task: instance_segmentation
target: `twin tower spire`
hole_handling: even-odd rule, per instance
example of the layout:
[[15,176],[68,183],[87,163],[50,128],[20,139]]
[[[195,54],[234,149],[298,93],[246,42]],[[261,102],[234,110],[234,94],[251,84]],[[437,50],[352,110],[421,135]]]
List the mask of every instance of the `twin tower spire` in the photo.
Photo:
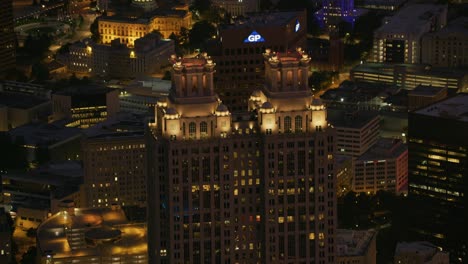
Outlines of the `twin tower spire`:
[[[264,54],[265,64],[265,83],[262,89],[253,91],[249,101],[250,116],[248,112],[240,121],[233,122],[230,111],[221,101],[215,92],[214,85],[215,64],[211,58],[205,53],[192,58],[177,58],[174,54],[170,59],[172,65],[172,87],[169,97],[158,101],[156,109],[156,121],[152,130],[162,136],[173,140],[186,139],[196,139],[218,137],[224,137],[234,132],[244,129],[244,133],[258,133],[273,134],[299,132],[313,132],[327,127],[325,107],[319,99],[314,99],[308,84],[308,77],[310,58],[302,49],[281,53],[277,53],[267,49]],[[251,116],[255,112],[255,120],[244,117]]]

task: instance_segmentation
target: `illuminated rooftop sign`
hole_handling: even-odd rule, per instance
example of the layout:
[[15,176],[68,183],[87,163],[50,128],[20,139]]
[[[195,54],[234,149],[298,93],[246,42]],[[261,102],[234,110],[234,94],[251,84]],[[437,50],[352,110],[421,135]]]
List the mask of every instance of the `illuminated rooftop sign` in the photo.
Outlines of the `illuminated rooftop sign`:
[[244,41],[244,43],[252,43],[265,42],[265,39],[258,33],[254,30]]
[[299,21],[297,18],[295,26],[295,32],[298,32],[299,31],[301,26]]

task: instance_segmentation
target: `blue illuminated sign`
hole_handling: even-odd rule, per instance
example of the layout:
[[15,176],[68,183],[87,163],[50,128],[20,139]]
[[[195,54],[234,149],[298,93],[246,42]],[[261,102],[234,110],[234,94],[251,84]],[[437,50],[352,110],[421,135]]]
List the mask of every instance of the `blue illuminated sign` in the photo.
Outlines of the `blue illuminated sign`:
[[265,42],[265,39],[258,33],[254,30],[244,41],[244,43],[250,43]]
[[301,27],[299,20],[296,20],[295,28],[295,32],[298,32],[300,29],[300,25]]

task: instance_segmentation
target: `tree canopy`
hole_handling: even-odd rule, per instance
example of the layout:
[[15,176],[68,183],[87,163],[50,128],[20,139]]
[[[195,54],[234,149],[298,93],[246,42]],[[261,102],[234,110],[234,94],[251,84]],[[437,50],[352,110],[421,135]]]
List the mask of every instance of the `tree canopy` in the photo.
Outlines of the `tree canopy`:
[[27,54],[28,55],[34,57],[43,57],[44,55],[48,50],[51,44],[51,39],[47,34],[43,33],[42,34],[34,35],[29,34],[25,40],[23,49]]
[[0,170],[18,169],[22,169],[26,168],[27,164],[26,158],[26,154],[24,150],[20,145],[24,144],[23,140],[19,138],[14,143],[8,134],[4,133],[0,133]]
[[190,46],[193,48],[201,48],[204,42],[209,39],[216,35],[216,28],[210,22],[202,20],[203,21],[196,22],[193,26],[188,35],[189,36]]
[[99,43],[101,40],[101,36],[99,32],[98,19],[95,19],[91,25],[90,26],[90,32],[92,33],[92,37],[91,37],[94,42]]

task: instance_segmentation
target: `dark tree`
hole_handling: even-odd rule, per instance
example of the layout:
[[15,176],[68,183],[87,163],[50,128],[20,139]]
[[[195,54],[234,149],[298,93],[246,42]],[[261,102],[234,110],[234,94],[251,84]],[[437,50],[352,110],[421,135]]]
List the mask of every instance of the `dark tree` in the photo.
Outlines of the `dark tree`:
[[69,48],[71,45],[71,43],[67,43],[63,45],[62,45],[57,52],[59,54],[65,54],[69,52]]
[[47,146],[41,146],[37,148],[35,152],[36,160],[36,161],[38,165],[42,165],[50,161],[50,155]]
[[187,46],[189,43],[189,38],[190,30],[184,27],[181,27],[181,30],[178,36],[179,36],[180,43],[185,46]]
[[49,73],[49,71],[45,65],[41,63],[37,63],[32,66],[32,74],[34,79],[35,77],[36,81],[41,82],[48,80],[50,76]]
[[13,142],[8,134],[4,133],[0,133],[0,170],[17,169],[22,169],[26,168],[27,164],[26,158],[26,154],[22,146],[20,145],[24,144],[24,140],[18,138],[17,142]]
[[27,237],[35,238],[34,237],[36,236],[37,230],[38,229],[33,228],[29,228],[26,233]]
[[100,33],[99,32],[98,19],[95,19],[91,25],[90,26],[90,32],[92,33],[92,37],[91,37],[94,42],[99,43],[100,43],[101,39]]
[[260,0],[260,9],[263,10],[268,10],[272,8],[273,6],[273,4],[271,0]]
[[210,23],[206,21],[200,21],[196,23],[195,23],[189,33],[190,46],[193,48],[201,48],[204,42],[209,39],[216,35],[216,28]]
[[212,4],[212,1],[210,0],[194,0],[192,4],[191,9],[194,10],[198,11],[199,13],[203,13],[207,11],[211,8]]
[[340,21],[337,26],[339,31],[339,37],[342,38],[347,34],[351,34],[353,30],[352,24],[345,21]]
[[51,38],[46,34],[41,34],[33,36],[34,35],[29,34],[24,43],[24,49],[23,49],[29,56],[42,58],[47,51],[48,51],[49,47],[51,44]]
[[308,33],[314,36],[317,36],[321,34],[321,29],[319,23],[319,22],[314,14],[314,12],[313,11],[311,15],[310,13],[309,15],[310,11],[307,11],[307,29]]
[[307,25],[308,33],[316,36],[320,34],[320,29],[319,24],[315,16],[315,12],[319,9],[316,5],[314,5],[313,1],[305,0],[293,0],[295,1],[287,0],[281,0],[277,3],[276,8],[280,10],[306,10],[307,12]]
[[163,34],[158,30],[154,30],[150,33],[153,33],[157,35],[162,39],[163,38]]
[[165,71],[164,76],[163,75],[162,80],[171,80],[171,72],[169,71]]
[[313,73],[309,78],[309,85],[313,88],[320,90],[327,88],[331,85],[332,85],[333,79],[337,77],[339,73],[335,72],[326,71],[322,71],[320,72],[313,72]]
[[278,8],[280,10],[291,10],[306,9],[311,5],[311,1],[305,0],[293,0],[295,1],[287,0],[281,0],[277,3],[276,8]]
[[30,247],[27,252],[23,254],[22,258],[20,263],[23,264],[34,264],[36,263],[36,259],[37,251],[36,247],[32,246],[34,247]]

